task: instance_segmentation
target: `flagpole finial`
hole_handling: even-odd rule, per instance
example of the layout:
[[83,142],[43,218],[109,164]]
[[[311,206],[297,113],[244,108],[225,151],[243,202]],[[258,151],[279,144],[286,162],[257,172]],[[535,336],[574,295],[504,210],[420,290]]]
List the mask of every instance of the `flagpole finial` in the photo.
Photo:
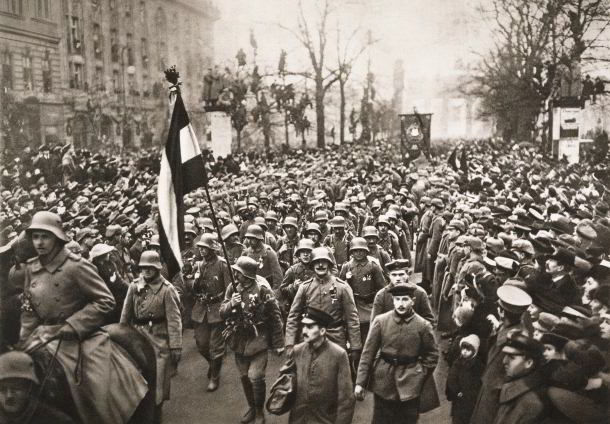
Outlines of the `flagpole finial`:
[[170,88],[169,86],[170,91],[174,91],[179,89],[181,82],[178,81],[180,76],[179,72],[176,69],[175,65],[172,65],[172,66],[164,71],[166,80],[170,83]]

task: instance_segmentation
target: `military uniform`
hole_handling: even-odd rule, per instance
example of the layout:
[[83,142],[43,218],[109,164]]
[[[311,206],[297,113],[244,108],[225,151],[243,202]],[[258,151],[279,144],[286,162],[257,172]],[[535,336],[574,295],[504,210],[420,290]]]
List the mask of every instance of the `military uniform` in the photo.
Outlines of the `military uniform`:
[[385,236],[380,234],[380,237],[378,243],[384,250],[390,254],[391,260],[399,259],[403,258],[398,239],[397,235],[392,231],[388,229],[388,233]]
[[351,233],[346,232],[344,236],[340,238],[335,234],[331,234],[326,237],[323,244],[330,249],[333,254],[336,261],[337,267],[339,270],[342,268],[343,264],[349,261],[349,245],[351,241],[352,237]]
[[286,272],[284,276],[284,279],[280,287],[281,305],[283,311],[287,315],[290,309],[292,303],[300,285],[304,282],[313,278],[315,274],[310,265],[299,262],[290,267]]
[[243,250],[246,248],[243,244],[238,242],[238,243],[231,244],[227,243],[225,244],[227,251],[229,263],[229,265],[234,265],[238,257],[242,256]]
[[[376,316],[383,314],[394,309],[393,298],[389,291],[393,285],[391,283],[379,290],[375,296],[371,313],[370,320],[372,322]],[[421,287],[414,285],[415,289],[413,297],[414,305],[413,307],[415,312],[420,316],[429,322],[433,323],[435,320],[426,291]]]
[[427,209],[423,214],[420,221],[419,232],[418,238],[416,244],[415,255],[414,272],[422,272],[424,269],[427,252],[427,244],[429,235],[429,231],[434,215],[432,209]]
[[299,240],[298,236],[291,239],[286,236],[284,236],[279,239],[278,244],[277,254],[279,262],[285,272],[294,262],[294,251],[298,244]]
[[182,349],[182,324],[177,293],[169,282],[159,275],[152,283],[146,283],[143,277],[139,277],[135,282],[130,285],[121,317],[121,323],[131,325],[149,340],[156,353],[157,371],[156,401],[157,405],[170,398],[171,377],[176,374],[176,365],[170,359],[170,349]]
[[288,316],[286,326],[286,346],[292,346],[296,345],[299,328],[299,324],[301,316],[307,307],[311,306],[324,311],[334,318],[335,322],[327,328],[327,338],[345,348],[348,342],[351,350],[361,350],[361,340],[358,313],[352,291],[348,284],[331,275],[324,279],[320,279],[316,276],[300,285],[297,291]]
[[259,267],[256,274],[266,279],[273,289],[278,289],[283,279],[282,276],[283,274],[276,254],[270,246],[264,244],[260,249],[256,250],[250,247],[246,247],[242,252],[242,256],[247,256],[259,262]]

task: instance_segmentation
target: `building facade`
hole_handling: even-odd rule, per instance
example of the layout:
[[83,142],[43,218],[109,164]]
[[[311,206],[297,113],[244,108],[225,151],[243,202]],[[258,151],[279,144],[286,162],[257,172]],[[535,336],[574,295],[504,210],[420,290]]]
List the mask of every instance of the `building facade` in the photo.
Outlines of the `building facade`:
[[159,144],[168,125],[167,85],[162,70],[175,64],[181,74],[183,95],[198,135],[204,137],[201,97],[203,76],[214,60],[214,24],[220,14],[209,0],[5,0],[0,3],[0,57],[2,61],[2,86],[4,98],[16,106],[5,103],[2,107],[19,111],[12,123],[5,123],[1,142],[8,147],[56,142],[71,142],[77,147],[98,148],[102,146],[115,146],[128,149]]

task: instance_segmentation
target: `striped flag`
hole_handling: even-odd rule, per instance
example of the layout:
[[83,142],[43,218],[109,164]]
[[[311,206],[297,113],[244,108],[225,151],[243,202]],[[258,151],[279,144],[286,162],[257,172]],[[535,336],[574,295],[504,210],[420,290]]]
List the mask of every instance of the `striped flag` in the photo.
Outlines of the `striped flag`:
[[175,75],[166,73],[169,82],[172,83],[173,111],[167,141],[162,154],[158,187],[158,204],[160,220],[159,236],[162,256],[166,264],[170,280],[181,270],[182,266],[181,252],[184,247],[184,207],[183,196],[192,191],[207,184],[207,179],[204,162],[197,139],[192,127],[177,84],[178,74],[173,68]]

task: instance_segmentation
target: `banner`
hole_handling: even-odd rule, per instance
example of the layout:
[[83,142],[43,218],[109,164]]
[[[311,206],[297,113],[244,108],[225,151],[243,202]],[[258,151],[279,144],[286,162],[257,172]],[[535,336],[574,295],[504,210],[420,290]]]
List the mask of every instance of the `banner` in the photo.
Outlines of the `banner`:
[[227,113],[219,111],[212,112],[208,112],[211,130],[211,142],[209,147],[215,157],[221,156],[225,157],[231,154],[232,134],[232,129],[230,116]]
[[423,152],[425,156],[429,157],[430,151],[430,136],[431,118],[432,114],[424,114],[415,113],[411,114],[399,114],[401,122],[401,142],[406,150],[410,160],[416,159]]

